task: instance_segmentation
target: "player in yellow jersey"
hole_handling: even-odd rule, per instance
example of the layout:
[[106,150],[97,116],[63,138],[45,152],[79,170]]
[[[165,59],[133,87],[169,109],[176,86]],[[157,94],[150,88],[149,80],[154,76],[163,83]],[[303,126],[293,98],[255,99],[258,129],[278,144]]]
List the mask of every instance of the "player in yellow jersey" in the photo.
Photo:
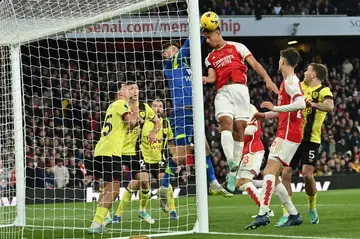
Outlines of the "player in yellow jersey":
[[[327,113],[332,111],[334,107],[333,100],[333,95],[330,89],[322,85],[322,81],[327,77],[327,68],[323,64],[311,63],[304,74],[304,80],[301,84],[307,101],[307,107],[303,112],[303,117],[304,121],[303,128],[303,138],[302,142],[293,158],[289,167],[284,168],[282,175],[282,182],[287,189],[290,196],[292,195],[291,184],[292,171],[298,167],[299,163],[301,163],[303,177],[305,184],[305,189],[308,201],[309,216],[311,224],[319,224],[319,217],[316,208],[316,184],[313,175],[314,167],[316,163],[319,152],[319,148],[321,143],[321,128]],[[277,225],[279,226],[286,221],[287,213],[283,208],[284,214]]]
[[[152,102],[151,107],[157,116],[160,121],[160,129],[156,135],[156,142],[151,144],[148,139],[148,136],[154,127],[154,123],[152,121],[146,120],[142,129],[141,150],[145,166],[141,171],[148,174],[148,178],[150,178],[149,172],[157,179],[162,180],[164,177],[167,159],[169,156],[165,153],[167,149],[168,144],[173,145],[173,133],[170,124],[168,120],[163,118],[164,110],[163,104],[160,100],[156,100]],[[130,190],[126,190],[118,207],[116,214],[113,219],[113,223],[117,223],[121,221],[121,217],[126,203],[130,202],[132,194],[131,194]],[[176,220],[178,219],[175,208],[175,201],[173,197],[173,191],[170,184],[169,189],[170,206],[166,208],[161,208],[166,212],[170,211],[170,219]],[[135,186],[139,186],[138,180],[132,180],[130,184],[134,186],[131,190],[135,190]]]
[[130,114],[129,109],[128,101],[130,94],[128,86],[123,85],[117,94],[117,100],[110,104],[106,112],[106,116],[104,122],[101,132],[101,137],[95,148],[94,155],[94,173],[96,178],[103,178],[104,182],[104,186],[101,197],[99,199],[94,219],[88,231],[90,233],[102,233],[104,230],[103,222],[111,207],[114,197],[119,194],[121,173],[121,157],[126,135],[129,130],[129,125],[135,122],[134,117]]
[[[141,188],[139,195],[140,201],[140,208],[138,212],[138,216],[147,223],[152,224],[155,222],[146,210],[150,197],[150,190],[149,175],[146,170],[146,166],[140,149],[142,130],[146,121],[150,121],[153,123],[153,127],[148,134],[147,139],[150,144],[156,143],[156,134],[158,133],[160,126],[160,122],[157,116],[150,106],[146,103],[140,103],[138,99],[139,95],[139,91],[138,87],[135,83],[129,84],[129,91],[132,93],[129,99],[129,109],[132,114],[138,115],[139,121],[138,125],[128,132],[125,139],[124,148],[122,154],[122,164],[127,166],[130,170],[133,179],[137,179],[131,181],[126,189],[123,199],[125,199],[134,192]],[[120,211],[122,205],[120,205]]]

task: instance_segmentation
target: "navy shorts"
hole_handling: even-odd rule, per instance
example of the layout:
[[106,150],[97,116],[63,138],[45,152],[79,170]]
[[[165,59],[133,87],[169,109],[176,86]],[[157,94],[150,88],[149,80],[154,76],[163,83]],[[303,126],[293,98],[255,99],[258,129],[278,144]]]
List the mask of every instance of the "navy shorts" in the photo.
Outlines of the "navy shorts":
[[192,109],[185,109],[177,108],[172,111],[170,118],[170,122],[174,135],[174,144],[180,146],[190,145],[194,143],[193,140],[194,136],[193,117],[193,113]]

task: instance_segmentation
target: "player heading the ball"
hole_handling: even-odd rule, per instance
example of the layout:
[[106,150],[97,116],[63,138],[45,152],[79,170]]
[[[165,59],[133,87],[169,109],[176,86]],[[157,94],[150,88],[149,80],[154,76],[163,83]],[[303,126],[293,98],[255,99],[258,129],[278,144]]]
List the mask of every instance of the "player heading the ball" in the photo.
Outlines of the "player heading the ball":
[[244,145],[244,131],[251,114],[250,97],[247,85],[247,68],[245,61],[264,79],[268,89],[278,94],[278,89],[260,63],[259,64],[252,54],[246,46],[237,42],[225,41],[222,36],[219,26],[220,22],[218,16],[212,12],[207,12],[201,18],[202,33],[205,38],[207,43],[214,49],[206,58],[205,63],[208,68],[208,76],[203,78],[203,84],[216,83],[217,93],[215,100],[215,115],[220,124],[222,129],[221,136],[221,143],[231,172],[227,176],[227,186],[230,191],[235,191],[236,174],[242,157],[242,153]]

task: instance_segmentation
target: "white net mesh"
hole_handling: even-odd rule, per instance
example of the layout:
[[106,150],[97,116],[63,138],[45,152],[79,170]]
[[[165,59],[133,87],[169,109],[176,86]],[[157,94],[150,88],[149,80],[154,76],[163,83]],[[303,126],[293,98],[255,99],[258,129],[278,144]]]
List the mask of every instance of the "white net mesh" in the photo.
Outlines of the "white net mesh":
[[[113,100],[122,83],[135,80],[140,89],[140,101],[149,102],[155,99],[161,99],[165,104],[166,115],[170,117],[171,107],[171,99],[163,73],[162,44],[171,40],[181,41],[180,36],[188,37],[186,3],[181,1],[129,0],[108,1],[104,0],[55,1],[51,0],[25,1],[3,0],[0,4],[0,46],[21,43],[21,53],[25,132],[26,198],[26,225],[23,236],[27,238],[84,238],[95,214],[97,200],[103,184],[101,179],[95,179],[93,175],[93,150],[101,135],[101,129],[104,122],[106,109]],[[132,202],[126,205],[119,224],[107,226],[113,237],[143,234],[186,231],[192,230],[196,220],[196,207],[195,192],[193,158],[190,154],[187,164],[171,180],[174,190],[175,202],[179,220],[171,221],[168,213],[164,213],[159,207],[156,191],[159,186],[159,181],[152,177],[151,196],[147,211],[156,221],[151,226],[138,219],[139,199],[138,192],[134,193]],[[1,160],[8,185],[5,191],[10,201],[15,192],[11,187],[12,177],[11,171],[14,167],[14,148],[12,119],[10,62],[8,47],[1,47],[0,55],[1,63],[1,113],[0,120]],[[0,224],[4,226],[15,222],[15,207],[1,207]],[[123,167],[121,197],[124,192],[132,173]],[[110,213],[115,214],[118,204],[117,197]],[[11,229],[4,239],[21,229]]]
[[11,90],[12,92],[10,58],[10,54],[9,47],[0,46],[0,228],[0,238],[17,238],[20,234],[21,230],[18,228],[8,227],[15,223],[16,215],[16,187],[15,166],[14,143],[14,123]]

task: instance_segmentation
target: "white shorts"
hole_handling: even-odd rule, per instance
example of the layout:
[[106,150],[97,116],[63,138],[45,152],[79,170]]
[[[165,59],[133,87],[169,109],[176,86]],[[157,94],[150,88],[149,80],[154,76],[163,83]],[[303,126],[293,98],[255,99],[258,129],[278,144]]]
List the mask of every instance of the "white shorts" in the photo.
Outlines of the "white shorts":
[[247,178],[251,180],[260,173],[260,170],[265,152],[261,151],[262,152],[250,153],[249,153],[243,156],[236,178],[238,179],[243,178]]
[[225,85],[221,88],[218,91],[215,98],[215,116],[217,120],[222,116],[228,116],[235,120],[245,120],[249,119],[252,114],[250,103],[250,99],[248,87],[243,84],[231,84],[229,85]]
[[300,144],[301,143],[296,143],[280,138],[277,137],[272,144],[270,150],[268,159],[273,160],[280,162],[283,166],[289,166],[291,161],[297,150]]

